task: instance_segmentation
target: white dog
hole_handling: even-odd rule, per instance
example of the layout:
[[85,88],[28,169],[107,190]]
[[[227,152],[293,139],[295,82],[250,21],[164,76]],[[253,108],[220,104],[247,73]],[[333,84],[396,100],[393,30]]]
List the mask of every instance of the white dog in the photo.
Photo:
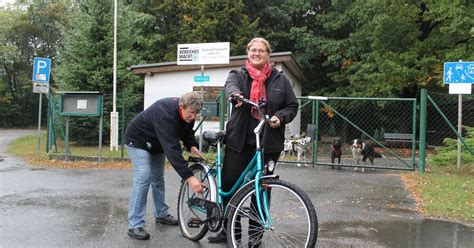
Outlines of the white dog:
[[292,138],[288,139],[285,139],[284,143],[284,147],[281,156],[281,160],[282,160],[287,156],[285,155],[290,155],[290,157],[293,153],[293,147],[295,140]]
[[[362,152],[362,151],[365,147],[365,143],[361,140],[359,139],[355,139],[351,147],[352,154],[355,161],[357,165],[361,162],[363,157]],[[357,171],[357,167],[356,168],[355,166],[354,171]],[[362,172],[364,172],[364,168],[361,168]]]
[[[297,161],[306,161],[306,156],[309,151],[310,151],[311,147],[311,137],[305,137],[296,140],[293,146],[294,152],[296,152],[297,156]],[[298,163],[298,167],[302,166],[300,165],[302,164]],[[307,167],[309,165],[307,164],[303,164]]]

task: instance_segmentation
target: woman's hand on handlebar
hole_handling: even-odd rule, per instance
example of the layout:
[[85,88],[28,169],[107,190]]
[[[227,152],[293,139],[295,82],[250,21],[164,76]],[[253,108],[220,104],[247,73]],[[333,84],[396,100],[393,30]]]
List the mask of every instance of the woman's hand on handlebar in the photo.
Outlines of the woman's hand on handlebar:
[[243,96],[241,94],[237,93],[233,94],[232,94],[230,98],[229,99],[229,100],[234,101],[235,101],[234,106],[236,108],[237,108],[243,105],[243,102],[239,100],[235,99],[236,98],[243,98]]

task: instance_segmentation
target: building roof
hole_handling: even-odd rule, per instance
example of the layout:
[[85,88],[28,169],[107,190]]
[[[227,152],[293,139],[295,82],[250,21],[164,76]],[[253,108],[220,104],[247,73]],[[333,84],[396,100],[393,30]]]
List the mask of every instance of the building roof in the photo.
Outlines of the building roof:
[[[138,75],[152,75],[157,73],[170,72],[182,71],[195,70],[200,70],[202,65],[177,65],[177,61],[174,62],[168,62],[149,64],[134,65],[128,68],[133,74]],[[270,54],[270,58],[271,62],[278,63],[283,63],[300,82],[306,82],[306,78],[302,72],[299,66],[293,56],[292,52],[278,52]],[[238,56],[231,56],[229,59],[229,64],[217,64],[205,65],[206,69],[217,68],[234,67],[243,66],[247,59],[247,55],[242,55]]]

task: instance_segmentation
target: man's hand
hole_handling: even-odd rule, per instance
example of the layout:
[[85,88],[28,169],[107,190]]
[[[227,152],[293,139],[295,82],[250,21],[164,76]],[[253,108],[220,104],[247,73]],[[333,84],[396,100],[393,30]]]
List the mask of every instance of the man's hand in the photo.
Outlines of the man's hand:
[[269,121],[270,127],[273,128],[278,128],[281,124],[280,119],[276,116],[272,116]]
[[196,177],[192,176],[193,177],[190,177],[186,180],[188,184],[194,192],[198,194],[202,194],[204,192],[204,188],[202,184],[200,182]]
[[205,159],[203,154],[201,153],[197,147],[193,146],[190,150],[191,154],[193,154],[203,159]]

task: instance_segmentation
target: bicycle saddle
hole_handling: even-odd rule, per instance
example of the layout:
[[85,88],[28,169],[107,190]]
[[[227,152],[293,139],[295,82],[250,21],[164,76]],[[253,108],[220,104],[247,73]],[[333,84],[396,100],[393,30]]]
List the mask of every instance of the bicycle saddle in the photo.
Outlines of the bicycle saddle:
[[203,139],[213,144],[217,142],[218,141],[223,141],[225,138],[225,131],[218,131],[208,130],[203,133]]

